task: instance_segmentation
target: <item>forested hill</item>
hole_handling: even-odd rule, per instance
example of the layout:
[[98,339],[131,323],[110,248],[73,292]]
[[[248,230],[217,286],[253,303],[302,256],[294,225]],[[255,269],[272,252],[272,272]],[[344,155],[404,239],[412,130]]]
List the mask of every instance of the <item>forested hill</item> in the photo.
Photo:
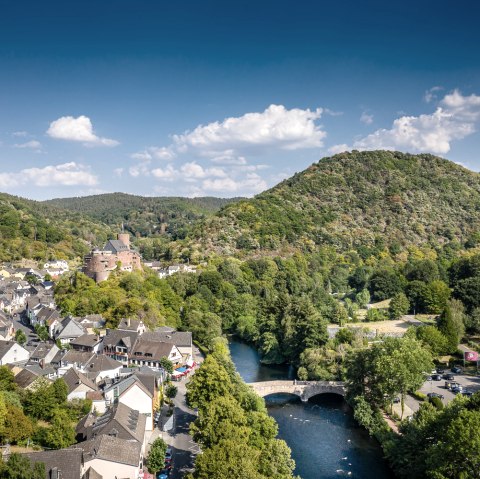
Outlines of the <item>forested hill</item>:
[[122,225],[134,235],[148,236],[165,232],[169,233],[173,238],[182,237],[194,222],[212,215],[225,205],[239,200],[239,198],[228,199],[211,197],[185,198],[177,197],[144,197],[121,193],[112,193],[84,197],[62,198],[49,200],[43,203],[85,214],[94,219],[118,228]]
[[394,253],[409,244],[431,243],[436,245],[454,240],[465,242],[480,229],[480,175],[447,160],[426,154],[416,155],[386,151],[374,151],[364,152],[352,151],[326,158],[252,199],[241,201],[223,208],[218,214],[199,229],[193,239],[199,250],[246,254],[285,253],[294,249],[309,250],[323,244],[332,245],[340,250],[356,249],[360,254],[383,250],[387,246]]
[[81,214],[59,209],[46,204],[6,194],[0,192],[0,261],[12,261],[24,258],[40,261],[54,257],[69,259],[80,257],[88,251],[92,245],[101,245],[113,234],[112,230],[106,225],[88,218]]

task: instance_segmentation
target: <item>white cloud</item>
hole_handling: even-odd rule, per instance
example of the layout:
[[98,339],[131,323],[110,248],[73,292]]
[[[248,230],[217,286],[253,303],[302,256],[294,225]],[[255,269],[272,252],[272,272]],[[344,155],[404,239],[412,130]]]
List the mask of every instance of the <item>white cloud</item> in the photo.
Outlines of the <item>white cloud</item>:
[[124,172],[124,168],[122,167],[118,167],[120,168],[116,168],[113,170],[114,174],[118,177],[121,177],[122,176]]
[[424,114],[417,116],[403,116],[395,120],[390,129],[380,129],[369,135],[354,142],[353,147],[347,147],[347,145],[336,145],[329,150],[340,151],[340,146],[343,150],[352,148],[359,149],[396,149],[420,152],[430,152],[436,154],[447,154],[450,150],[452,141],[462,139],[475,132],[476,124],[480,118],[480,96],[474,95],[464,96],[456,90],[443,98],[434,112],[430,114]]
[[144,150],[133,154],[130,156],[134,159],[143,161],[147,160],[151,161],[152,160],[164,160],[169,161],[173,160],[176,156],[176,154],[171,147],[149,147]]
[[69,116],[64,116],[52,122],[51,123],[47,131],[47,135],[53,138],[71,141],[81,142],[89,146],[115,146],[119,144],[119,142],[115,140],[97,136],[94,132],[92,122],[88,117],[82,115],[76,118]]
[[239,150],[247,148],[275,148],[287,150],[295,150],[303,148],[314,148],[321,147],[326,134],[315,122],[321,117],[322,111],[321,107],[312,111],[308,109],[304,110],[296,108],[288,110],[282,105],[271,105],[263,112],[248,113],[240,117],[231,117],[222,121],[197,126],[193,131],[173,136],[176,148],[183,152],[192,149],[208,155],[214,152],[222,154],[226,151]]
[[426,103],[430,103],[438,98],[437,94],[438,92],[443,90],[443,87],[439,86],[435,86],[426,91],[423,98]]
[[13,145],[15,148],[36,150],[37,152],[41,152],[42,146],[40,142],[36,140],[31,140],[24,143],[19,144],[15,144]]
[[243,165],[247,164],[246,158],[243,156],[238,156],[234,154],[233,150],[226,150],[221,154],[210,159],[211,162],[224,165]]
[[267,182],[256,173],[248,173],[244,178],[236,179],[230,177],[211,179],[207,179],[202,182],[202,189],[204,192],[221,193],[227,193],[231,194],[240,192],[245,195],[249,195],[258,193],[267,189]]
[[162,180],[171,181],[178,177],[179,172],[170,164],[163,168],[156,168],[151,171],[151,174],[156,178]]
[[369,114],[366,112],[362,112],[360,119],[361,122],[367,125],[369,125],[373,123],[373,115]]
[[341,153],[350,149],[349,145],[345,144],[340,144],[330,147],[328,150],[329,153],[334,154]]
[[12,136],[17,137],[27,137],[28,135],[29,134],[25,131],[17,131],[12,133]]
[[95,186],[98,182],[98,178],[90,171],[89,167],[84,165],[72,162],[56,165],[51,165],[40,168],[30,168],[24,169],[18,172],[0,173],[0,187],[6,189],[10,189],[21,186],[30,185],[42,187],[57,186],[72,186],[76,185]]

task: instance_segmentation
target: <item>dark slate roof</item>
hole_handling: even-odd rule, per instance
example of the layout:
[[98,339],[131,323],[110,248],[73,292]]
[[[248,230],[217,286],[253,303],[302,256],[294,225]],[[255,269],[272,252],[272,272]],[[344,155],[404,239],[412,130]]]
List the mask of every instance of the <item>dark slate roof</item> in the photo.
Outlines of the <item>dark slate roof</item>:
[[14,382],[20,387],[24,389],[31,385],[33,382],[39,378],[39,375],[38,375],[27,369],[22,369],[14,378]]
[[78,323],[73,317],[66,317],[56,329],[56,338],[63,338],[78,337],[82,336],[86,332],[83,326]]
[[140,461],[142,444],[135,440],[126,440],[103,434],[95,438],[78,444],[72,447],[81,447],[84,451],[84,460],[85,464],[92,460],[97,459],[135,466],[139,465]]
[[84,365],[94,357],[95,353],[88,351],[79,351],[71,349],[72,350],[68,350],[62,358],[61,361],[67,363],[74,363]]
[[[82,460],[83,450],[79,448],[72,448],[66,449],[44,451],[24,454],[33,462],[43,462],[46,467],[46,478],[60,477],[62,479],[81,479]],[[59,471],[59,475],[55,476]]]
[[128,318],[125,318],[121,319],[117,327],[118,330],[129,331],[137,331],[141,321],[139,320],[132,319]]
[[56,344],[52,342],[45,342],[41,341],[37,346],[33,352],[30,357],[31,360],[39,360],[44,359],[51,350]]
[[71,367],[67,372],[62,378],[65,382],[67,386],[69,394],[77,388],[81,383],[93,390],[98,390],[96,384],[83,374]]
[[163,357],[168,357],[171,352],[174,345],[170,343],[155,341],[157,340],[148,340],[144,339],[142,334],[138,339],[133,348],[131,354],[131,358],[133,359],[150,361],[154,360],[159,361]]
[[104,389],[104,393],[108,392],[115,388],[118,390],[118,395],[121,395],[125,391],[131,387],[136,383],[147,395],[153,396],[149,388],[146,387],[140,379],[136,375],[132,375],[117,381],[115,381],[109,385]]
[[69,343],[74,347],[76,346],[83,347],[88,347],[92,348],[101,342],[101,338],[98,336],[94,334],[83,334],[83,335],[76,338]]
[[110,251],[115,254],[124,251],[129,251],[129,247],[126,245],[120,240],[108,240],[104,247],[104,251]]
[[103,339],[104,345],[106,347],[114,347],[120,344],[121,340],[125,346],[131,349],[137,339],[138,335],[137,331],[128,331],[112,330],[108,329],[106,335]]
[[117,403],[115,406],[109,409],[101,416],[97,418],[94,423],[84,427],[86,439],[91,439],[104,434],[127,440],[134,439],[142,444],[145,434],[146,416],[130,408],[122,403]]
[[146,332],[142,335],[142,339],[167,343],[176,345],[178,347],[188,347],[192,346],[192,334],[191,332],[167,331],[157,331],[151,332]]
[[85,370],[89,373],[98,373],[98,372],[111,370],[122,367],[122,363],[113,359],[108,356],[104,355],[99,355],[92,358],[85,366]]

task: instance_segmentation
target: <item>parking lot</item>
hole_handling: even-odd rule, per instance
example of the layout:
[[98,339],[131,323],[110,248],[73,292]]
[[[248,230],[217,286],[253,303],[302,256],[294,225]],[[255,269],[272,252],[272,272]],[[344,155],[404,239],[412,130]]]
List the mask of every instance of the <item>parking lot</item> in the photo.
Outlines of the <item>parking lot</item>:
[[[435,393],[443,396],[442,403],[447,404],[454,399],[456,395],[444,386],[446,381],[443,377],[440,381],[430,380],[425,382],[419,391],[424,394]],[[459,384],[468,390],[474,393],[480,390],[480,376],[462,373],[458,374],[454,373],[454,377],[453,381]],[[411,396],[407,396],[405,404],[405,408],[404,417],[410,416],[420,408],[420,401]],[[401,414],[400,405],[396,404],[394,408],[395,412],[400,416]],[[451,373],[450,369],[445,369],[445,373]]]

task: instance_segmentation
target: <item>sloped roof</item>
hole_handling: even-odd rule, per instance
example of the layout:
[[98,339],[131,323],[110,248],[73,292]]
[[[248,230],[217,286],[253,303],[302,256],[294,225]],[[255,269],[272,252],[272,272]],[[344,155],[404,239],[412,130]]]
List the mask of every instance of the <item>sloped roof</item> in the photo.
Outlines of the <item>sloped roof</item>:
[[126,347],[131,348],[137,339],[139,334],[135,331],[130,331],[112,330],[108,329],[105,337],[103,338],[104,346],[109,347],[114,347],[118,345],[122,342]]
[[113,359],[108,356],[104,355],[99,355],[94,357],[86,364],[84,369],[90,373],[97,373],[103,371],[107,371],[123,367],[122,363]]
[[4,341],[0,340],[0,358],[1,358],[10,351],[10,349],[14,346],[24,349],[24,348],[14,341]]
[[95,383],[83,374],[71,367],[67,372],[62,378],[65,382],[68,388],[68,392],[69,394],[74,391],[81,384],[82,384],[88,387],[92,390],[96,391],[98,388]]
[[85,428],[86,435],[87,439],[91,439],[100,435],[105,434],[117,437],[124,440],[134,439],[142,443],[145,435],[146,416],[131,408],[122,403],[118,403],[109,409],[101,416],[97,418],[94,423]]
[[76,337],[82,336],[85,332],[85,329],[72,317],[66,317],[60,324],[56,332],[56,339]]
[[70,343],[73,346],[92,347],[92,348],[102,341],[102,339],[98,336],[94,334],[84,334],[72,340]]
[[31,371],[27,369],[22,369],[14,378],[14,382],[20,387],[24,389],[26,388],[35,382],[39,377],[39,375],[35,374]]
[[86,364],[89,361],[95,356],[95,353],[88,351],[78,351],[73,349],[69,349],[64,355],[61,360],[62,362],[69,363],[74,363],[82,365]]
[[58,345],[57,347],[55,343],[51,342],[42,342],[44,341],[40,342],[32,353],[30,357],[31,360],[39,360],[43,359],[50,353],[52,349],[57,348],[58,350]]
[[122,319],[121,319],[117,327],[118,330],[129,331],[137,331],[138,328],[141,322],[142,321],[134,319],[128,318],[124,318]]
[[147,340],[163,342],[176,345],[178,347],[188,347],[192,346],[192,332],[182,332],[173,330],[167,331],[161,331],[157,330],[152,332],[146,332],[142,335],[142,339],[147,339]]
[[174,344],[164,342],[160,342],[155,340],[145,340],[142,335],[136,342],[132,350],[131,354],[133,359],[137,359],[150,361],[154,360],[158,361],[163,357],[168,357],[170,354],[174,345]]
[[116,388],[117,388],[118,392],[118,396],[119,395],[123,394],[126,390],[130,388],[135,384],[137,384],[139,388],[143,390],[148,396],[153,397],[153,395],[150,391],[136,375],[130,376],[115,382],[105,388],[104,392],[106,393]]
[[84,462],[85,464],[92,460],[97,459],[134,466],[138,466],[140,462],[142,444],[136,440],[127,440],[103,434],[93,439],[78,444],[74,447],[81,447],[84,451]]
[[104,251],[110,251],[114,253],[117,253],[125,251],[129,251],[129,247],[126,245],[120,240],[115,240],[111,239],[113,240],[108,240],[104,247]]
[[54,477],[52,473],[56,470],[61,474],[57,477],[64,479],[81,479],[82,460],[83,450],[79,448],[71,448],[69,449],[65,449],[44,451],[24,454],[27,457],[33,462],[43,462],[46,467],[46,478]]

